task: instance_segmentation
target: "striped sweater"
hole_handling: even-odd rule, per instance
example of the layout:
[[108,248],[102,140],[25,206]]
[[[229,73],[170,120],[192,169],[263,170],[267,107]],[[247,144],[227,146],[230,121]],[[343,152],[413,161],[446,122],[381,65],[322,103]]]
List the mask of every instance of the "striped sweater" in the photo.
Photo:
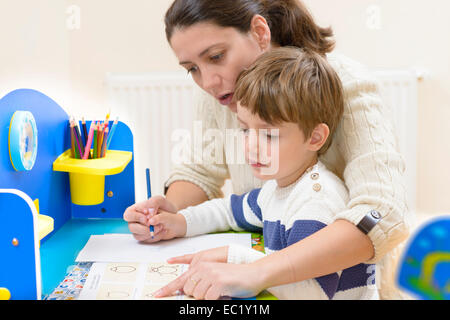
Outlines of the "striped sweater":
[[[338,213],[344,209],[349,199],[348,192],[342,181],[325,167],[323,163],[319,162],[304,173],[295,183],[283,188],[278,187],[275,180],[266,181],[262,187],[241,195],[232,195],[226,198],[210,200],[199,205],[187,208],[178,212],[186,217],[187,227],[186,237],[205,233],[231,230],[240,231],[263,232],[265,248],[265,254],[252,249],[234,245],[230,246],[228,252],[228,263],[249,263],[288,246],[305,238],[318,231],[335,220]],[[360,264],[353,267],[331,274],[317,278],[267,289],[278,298],[283,299],[378,299],[378,293],[375,283],[375,265],[367,264]]]

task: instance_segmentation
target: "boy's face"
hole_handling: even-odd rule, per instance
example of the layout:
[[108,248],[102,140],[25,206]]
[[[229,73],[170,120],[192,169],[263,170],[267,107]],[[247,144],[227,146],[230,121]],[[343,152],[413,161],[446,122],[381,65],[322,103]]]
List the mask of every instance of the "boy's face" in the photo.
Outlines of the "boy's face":
[[251,165],[254,176],[262,180],[276,179],[279,186],[282,187],[287,186],[296,181],[306,169],[315,163],[316,159],[316,152],[310,149],[310,138],[306,139],[298,124],[285,122],[275,126],[266,123],[257,115],[252,114],[249,110],[243,107],[238,102],[237,107],[237,114],[240,126],[245,138],[245,153],[246,161]]

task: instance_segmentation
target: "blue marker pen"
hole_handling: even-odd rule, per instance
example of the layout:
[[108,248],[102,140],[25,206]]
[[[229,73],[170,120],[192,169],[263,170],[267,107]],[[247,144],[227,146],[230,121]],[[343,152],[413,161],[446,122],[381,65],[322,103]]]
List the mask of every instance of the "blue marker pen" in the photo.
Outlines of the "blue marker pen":
[[[151,198],[151,190],[150,175],[149,168],[146,169],[146,173],[147,191],[147,197],[148,199]],[[154,238],[154,226],[152,225],[150,225],[150,231],[152,239]]]

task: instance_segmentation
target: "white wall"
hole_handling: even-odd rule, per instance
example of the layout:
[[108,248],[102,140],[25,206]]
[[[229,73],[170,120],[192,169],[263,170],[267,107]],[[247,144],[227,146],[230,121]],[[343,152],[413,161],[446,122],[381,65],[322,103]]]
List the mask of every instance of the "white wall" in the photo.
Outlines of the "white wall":
[[72,87],[77,96],[73,106],[82,113],[91,113],[103,117],[108,110],[105,87],[103,82],[106,72],[144,72],[174,70],[178,70],[178,65],[165,39],[163,17],[170,4],[168,0],[137,0],[129,1],[121,0],[117,1],[101,0],[74,0],[70,3],[79,6],[81,10],[81,22],[80,29],[70,32],[71,54],[70,60]]
[[60,103],[70,101],[70,68],[69,59],[70,51],[68,35],[65,25],[65,14],[66,6],[65,1],[45,0],[36,1],[24,0],[0,0],[0,97],[15,89],[22,88],[30,88],[40,90]]
[[[447,15],[450,10],[450,2],[443,0],[342,0],[338,1],[324,0],[304,0],[320,24],[333,26],[338,43],[337,49],[373,68],[407,68],[412,66],[423,67],[429,70],[430,76],[419,83],[418,174],[418,210],[427,213],[450,212],[450,199],[447,195],[450,188],[450,132],[447,128],[450,117],[450,42],[447,37],[450,30],[450,20]],[[374,14],[377,10],[380,14],[380,20]]]
[[[19,87],[32,87],[47,93],[74,115],[90,117],[103,117],[108,110],[104,80],[106,72],[143,72],[180,70],[177,62],[165,40],[163,17],[172,0],[71,0],[0,0],[0,38],[2,42],[0,53],[0,95]],[[321,26],[333,26],[338,44],[336,49],[373,68],[405,68],[415,66],[427,68],[431,75],[419,84],[418,211],[429,213],[450,212],[450,171],[448,167],[450,156],[450,132],[447,128],[450,117],[450,42],[447,37],[450,30],[450,2],[442,0],[304,0]],[[80,9],[80,28],[70,29],[66,24],[71,15],[65,12],[73,4]]]

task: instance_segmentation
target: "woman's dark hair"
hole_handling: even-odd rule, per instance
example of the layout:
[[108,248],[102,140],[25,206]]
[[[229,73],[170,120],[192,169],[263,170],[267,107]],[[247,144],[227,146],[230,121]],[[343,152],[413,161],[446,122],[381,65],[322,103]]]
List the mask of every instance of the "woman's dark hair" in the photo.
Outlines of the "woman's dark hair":
[[243,33],[249,32],[252,18],[257,14],[262,16],[266,19],[271,31],[272,42],[281,46],[293,46],[311,50],[323,55],[333,50],[335,44],[332,29],[319,27],[315,22],[311,14],[300,0],[175,0],[165,15],[166,36],[169,43],[175,29],[188,27],[200,22],[210,22],[223,27],[233,27]]

